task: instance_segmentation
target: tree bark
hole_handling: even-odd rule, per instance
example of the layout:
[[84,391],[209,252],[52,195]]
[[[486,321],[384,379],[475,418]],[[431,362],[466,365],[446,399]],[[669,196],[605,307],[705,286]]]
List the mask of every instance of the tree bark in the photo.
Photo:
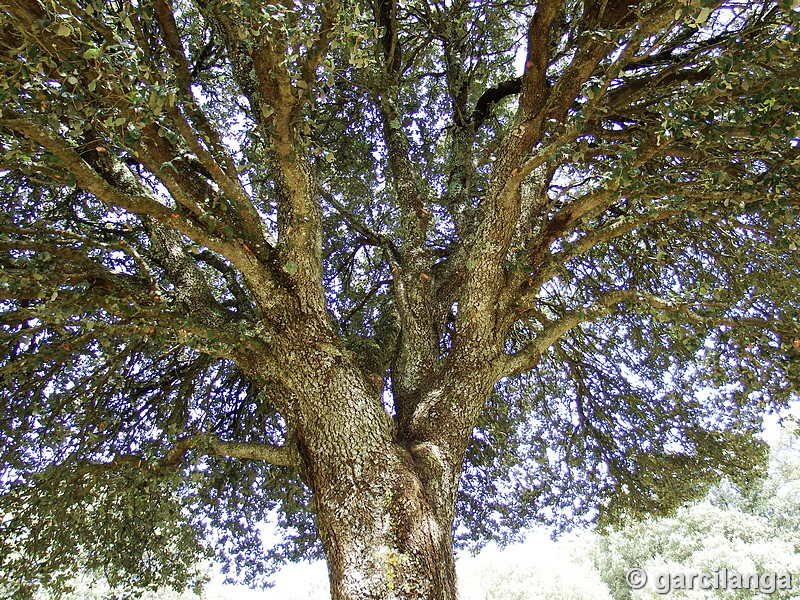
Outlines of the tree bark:
[[315,481],[315,493],[319,531],[328,562],[331,595],[334,600],[399,599],[453,600],[457,597],[452,539],[452,510],[439,510],[443,503],[419,471],[412,453],[397,444],[386,447],[383,456],[374,456],[365,472],[353,478],[353,487],[345,490],[335,481]]
[[383,395],[359,368],[356,356],[344,347],[324,322],[298,316],[282,336],[273,340],[273,356],[282,356],[281,365],[268,358],[261,366],[263,375],[278,379],[293,395],[281,401],[291,438],[300,458],[299,472],[312,492],[319,534],[328,563],[332,598],[336,600],[393,599],[453,600],[457,598],[452,535],[456,494],[468,432],[459,430],[437,440],[425,435],[411,440],[384,406]]

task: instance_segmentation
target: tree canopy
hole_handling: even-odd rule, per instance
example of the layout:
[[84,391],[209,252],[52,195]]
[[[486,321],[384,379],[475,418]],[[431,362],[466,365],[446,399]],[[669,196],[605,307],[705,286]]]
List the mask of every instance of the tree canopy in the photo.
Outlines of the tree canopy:
[[[562,525],[667,513],[725,475],[747,485],[763,464],[766,449],[755,438],[764,412],[787,403],[800,377],[800,195],[800,13],[786,0],[511,1],[477,0],[287,0],[273,5],[256,0],[7,0],[0,2],[0,463],[0,570],[25,598],[41,585],[56,585],[79,561],[116,583],[143,586],[192,582],[195,561],[212,553],[247,582],[259,582],[270,560],[308,556],[340,549],[331,508],[373,463],[397,475],[390,494],[378,483],[356,488],[390,506],[402,489],[431,504],[432,519],[466,543],[509,536],[533,520]],[[263,550],[256,526],[274,512],[287,532],[287,544]],[[375,459],[388,447],[402,448],[384,462]]]

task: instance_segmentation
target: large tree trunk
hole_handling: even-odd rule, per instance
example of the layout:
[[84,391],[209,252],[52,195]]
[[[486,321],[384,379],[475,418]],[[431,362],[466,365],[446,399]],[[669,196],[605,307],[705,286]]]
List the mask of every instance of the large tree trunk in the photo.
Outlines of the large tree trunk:
[[321,445],[313,436],[301,451],[304,457],[304,476],[313,493],[319,532],[328,563],[332,597],[336,600],[393,599],[453,600],[456,596],[452,532],[455,497],[461,463],[448,458],[441,448],[429,442],[408,444],[398,441],[392,429],[386,437],[376,435],[381,428],[351,427],[359,420],[357,415],[343,411],[326,419],[328,432],[333,434]]
[[317,481],[315,491],[319,529],[328,562],[332,598],[336,600],[390,599],[451,600],[457,598],[452,540],[452,510],[443,504],[438,491],[426,486],[411,453],[394,444],[386,448],[383,456],[374,456],[353,481],[353,487],[343,489],[338,481]]
[[[385,409],[382,395],[358,367],[354,355],[343,347],[323,323],[308,322],[275,343],[276,355],[284,357],[283,369],[278,369],[282,385],[294,392],[282,408],[301,459],[300,473],[312,492],[320,537],[328,562],[332,596],[335,600],[394,599],[450,600],[456,598],[452,531],[455,501],[468,431],[438,439],[410,439]],[[286,343],[284,351],[276,347]]]

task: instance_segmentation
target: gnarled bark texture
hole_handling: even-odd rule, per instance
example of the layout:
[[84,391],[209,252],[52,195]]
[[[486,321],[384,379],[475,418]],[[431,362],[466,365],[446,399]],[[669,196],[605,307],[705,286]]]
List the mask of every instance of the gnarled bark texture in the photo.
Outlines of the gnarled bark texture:
[[[318,530],[328,563],[333,598],[342,600],[406,598],[447,600],[457,598],[452,537],[455,502],[464,455],[470,436],[476,395],[486,394],[492,385],[485,368],[471,371],[449,384],[444,379],[423,391],[415,403],[417,410],[401,421],[390,415],[384,405],[383,390],[374,387],[357,364],[356,357],[339,343],[323,320],[314,325],[294,329],[285,346],[281,363],[259,366],[272,378],[277,378],[285,389],[293,390],[280,407],[290,426],[290,443],[296,450],[298,470],[313,494]],[[446,410],[450,416],[460,415],[459,419],[438,419],[430,415]],[[304,321],[299,315],[294,315],[293,322]],[[251,358],[250,368],[260,368]]]

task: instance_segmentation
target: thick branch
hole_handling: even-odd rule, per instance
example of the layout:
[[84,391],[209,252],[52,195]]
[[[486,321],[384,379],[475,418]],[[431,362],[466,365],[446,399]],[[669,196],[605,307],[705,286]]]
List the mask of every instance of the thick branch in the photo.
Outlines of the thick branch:
[[374,0],[375,2],[373,9],[376,26],[383,30],[381,40],[383,53],[385,61],[385,67],[386,73],[392,76],[396,76],[400,73],[402,66],[402,50],[398,40],[397,17],[397,5],[396,0]]
[[402,128],[401,119],[392,98],[393,91],[389,88],[378,100],[381,113],[384,139],[387,147],[391,175],[401,219],[400,235],[402,240],[401,261],[393,265],[393,286],[397,309],[401,320],[403,341],[395,369],[396,373],[394,394],[396,405],[405,407],[410,402],[422,380],[429,375],[435,364],[437,341],[430,307],[433,303],[432,256],[427,247],[427,234],[431,212],[425,207],[429,202],[425,183],[416,165],[412,163],[408,136]]
[[[91,259],[77,248],[41,240],[33,241],[24,241],[0,239],[0,252],[9,253],[24,251],[34,251],[41,257],[45,252],[51,256],[46,260],[39,258],[38,264],[30,269],[6,261],[5,256],[0,256],[0,268],[6,276],[16,280],[13,288],[4,287],[0,295],[3,299],[20,298],[47,298],[62,286],[88,283],[95,294],[119,298],[127,298],[140,305],[153,305],[154,286],[152,281],[108,269],[99,262]],[[31,271],[35,268],[37,277],[31,277]],[[122,248],[118,247],[108,249],[118,251]]]
[[[280,239],[277,248],[282,278],[290,277],[291,288],[302,309],[324,313],[325,301],[322,286],[322,215],[317,182],[297,131],[302,105],[310,82],[297,83],[289,69],[289,63],[286,59],[289,47],[283,19],[265,18],[254,24],[234,10],[222,10],[216,2],[197,2],[217,34],[225,41],[234,79],[251,106],[253,119],[257,122],[264,137],[271,141],[273,152],[271,158],[278,201],[278,226]],[[251,32],[255,26],[261,33],[255,38]]]
[[602,295],[588,308],[568,311],[560,318],[547,324],[537,337],[517,352],[507,356],[503,370],[503,376],[513,376],[535,367],[544,353],[561,337],[584,322],[588,322],[608,314],[611,307],[622,302],[634,302],[648,307],[656,312],[673,314],[684,322],[699,325],[738,327],[754,327],[780,334],[779,322],[761,318],[745,317],[723,317],[699,315],[694,309],[695,303],[672,302],[649,293],[637,290],[615,290]]
[[489,115],[493,106],[505,98],[511,95],[520,93],[522,86],[522,78],[518,77],[516,78],[502,82],[496,86],[488,89],[480,96],[470,117],[470,125],[476,132]]
[[549,94],[547,80],[547,69],[550,62],[549,39],[552,26],[563,4],[563,0],[545,0],[537,4],[535,13],[529,24],[527,35],[527,54],[524,73],[521,80],[521,94],[520,109],[521,121],[528,120],[537,114],[543,106]]
[[[4,108],[0,117],[0,124],[18,132],[60,158],[68,171],[75,175],[78,185],[108,205],[122,208],[132,213],[148,215],[159,221],[170,226],[196,242],[227,255],[232,250],[231,245],[210,234],[191,220],[176,213],[150,196],[142,193],[123,191],[113,186],[88,164],[67,141],[54,135],[45,128],[14,114],[9,109]],[[240,253],[246,255],[244,251]]]
[[316,80],[316,72],[322,60],[327,53],[333,40],[333,35],[339,19],[339,12],[341,5],[339,0],[328,0],[322,3],[322,7],[317,11],[320,15],[320,25],[316,40],[308,45],[311,49],[306,57],[302,67],[302,79],[310,85]]
[[295,448],[291,445],[276,446],[262,443],[226,442],[212,435],[200,433],[184,437],[173,447],[158,465],[164,467],[176,466],[187,452],[194,449],[199,450],[204,454],[238,459],[263,461],[276,466],[283,466],[296,467],[299,463],[299,456]]
[[297,467],[300,463],[299,455],[294,447],[286,445],[280,447],[268,444],[258,443],[230,442],[223,441],[213,435],[200,433],[188,435],[179,439],[160,461],[152,462],[139,455],[119,455],[109,462],[80,460],[74,476],[74,481],[86,475],[96,475],[128,467],[132,467],[143,471],[161,472],[177,468],[189,451],[198,450],[201,454],[206,455],[266,462],[276,466]]
[[580,324],[606,314],[609,308],[621,302],[638,298],[639,293],[632,290],[615,290],[602,296],[591,306],[584,309],[569,311],[559,319],[549,322],[538,336],[519,351],[507,357],[503,372],[504,376],[512,376],[534,367],[548,348],[566,333]]
[[[110,156],[103,159],[109,163],[110,175],[101,175],[65,140],[56,136],[44,127],[27,120],[4,108],[0,117],[0,124],[18,132],[60,158],[64,167],[75,176],[78,186],[92,194],[107,205],[122,208],[132,213],[149,217],[187,237],[197,243],[225,256],[241,271],[246,278],[257,283],[253,288],[258,291],[260,304],[267,307],[277,304],[283,295],[274,281],[248,248],[210,232],[222,229],[211,214],[202,225],[166,206],[155,199],[143,185],[138,184],[136,179],[126,167]],[[114,185],[107,180],[108,176],[118,181],[119,185]]]
[[682,214],[685,211],[669,207],[646,213],[636,218],[616,223],[604,228],[596,230],[586,235],[568,247],[562,252],[553,256],[536,274],[535,279],[531,284],[531,289],[536,290],[545,282],[555,275],[560,266],[599,245],[631,232],[645,224],[666,221]]

